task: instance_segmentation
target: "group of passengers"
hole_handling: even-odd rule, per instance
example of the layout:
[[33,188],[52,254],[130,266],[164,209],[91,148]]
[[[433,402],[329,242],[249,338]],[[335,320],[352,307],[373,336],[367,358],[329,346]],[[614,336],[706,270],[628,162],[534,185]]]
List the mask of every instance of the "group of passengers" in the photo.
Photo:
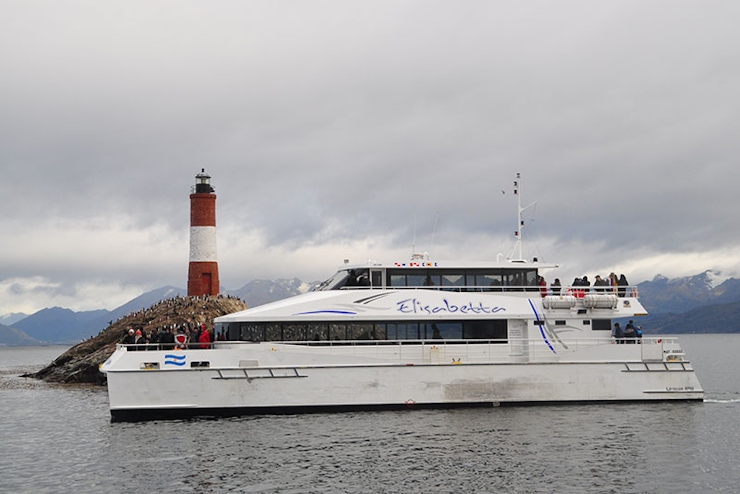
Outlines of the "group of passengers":
[[[619,297],[625,297],[627,293],[627,288],[629,284],[624,273],[618,277],[613,271],[605,280],[600,275],[596,275],[593,284],[593,289],[591,283],[587,276],[580,278],[576,277],[570,286],[566,288],[566,294],[581,297],[592,290],[597,293],[617,293]],[[550,294],[555,295],[563,295],[563,290],[560,281],[557,277],[550,285]],[[547,293],[546,285],[544,278],[540,277],[539,284],[543,298]]]
[[630,320],[623,329],[618,322],[614,324],[614,327],[612,331],[612,336],[617,344],[632,343],[630,344],[641,343],[643,334],[641,326],[635,326],[633,320]]
[[[208,349],[214,340],[211,329],[206,328],[205,324],[196,325],[192,328],[190,323],[185,323],[180,325],[160,327],[157,331],[151,330],[148,334],[146,330],[129,328],[126,335],[121,342],[125,345],[130,345],[129,350],[153,350],[158,349],[167,350],[192,348]],[[219,340],[225,340],[225,333],[222,331],[219,335]]]

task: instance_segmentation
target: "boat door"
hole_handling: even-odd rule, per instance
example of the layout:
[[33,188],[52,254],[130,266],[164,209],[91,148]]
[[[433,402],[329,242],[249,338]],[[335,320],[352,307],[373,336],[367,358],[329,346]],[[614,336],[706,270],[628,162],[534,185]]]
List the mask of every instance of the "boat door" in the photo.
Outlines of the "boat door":
[[383,271],[385,270],[379,269],[374,269],[370,268],[370,279],[372,288],[381,288],[384,286],[383,281]]
[[529,361],[529,352],[528,329],[527,320],[521,319],[510,319],[508,322],[508,337],[510,345],[510,353],[513,362],[524,362]]

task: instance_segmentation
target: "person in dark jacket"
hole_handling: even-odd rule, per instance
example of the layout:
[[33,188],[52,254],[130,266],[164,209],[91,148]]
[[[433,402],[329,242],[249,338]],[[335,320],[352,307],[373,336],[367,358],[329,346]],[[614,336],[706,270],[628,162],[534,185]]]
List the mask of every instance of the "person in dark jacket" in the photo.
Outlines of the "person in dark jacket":
[[606,291],[606,287],[608,286],[608,282],[600,277],[600,275],[596,275],[595,280],[593,286],[595,287],[595,291],[598,292],[602,292]]
[[172,328],[166,326],[165,331],[160,340],[163,350],[170,350],[174,349],[175,345],[175,337],[173,331],[172,333]]
[[626,293],[626,290],[629,285],[627,280],[624,274],[621,274],[618,281],[618,296],[621,297],[625,297]]
[[619,323],[615,323],[614,326],[612,333],[612,338],[613,336],[617,344],[625,343],[624,342],[624,338],[625,334]]
[[135,350],[147,350],[146,345],[148,341],[145,335],[141,330],[137,329],[135,335],[135,346],[136,344]]
[[558,277],[551,283],[550,287],[552,295],[561,295],[561,288],[562,290],[561,283]]
[[135,336],[134,331],[131,327],[130,329],[129,327],[128,332],[124,338],[123,337],[122,343],[125,345],[133,345],[135,342]]
[[[156,330],[152,329],[150,333],[148,338],[148,342],[152,345],[157,344],[159,340],[159,336]],[[154,346],[149,346],[151,347],[147,347],[147,350],[155,350],[158,348]]]
[[626,339],[626,343],[635,343],[636,333],[636,329],[633,323],[633,320],[629,320],[628,324],[625,327],[624,331],[624,335]]

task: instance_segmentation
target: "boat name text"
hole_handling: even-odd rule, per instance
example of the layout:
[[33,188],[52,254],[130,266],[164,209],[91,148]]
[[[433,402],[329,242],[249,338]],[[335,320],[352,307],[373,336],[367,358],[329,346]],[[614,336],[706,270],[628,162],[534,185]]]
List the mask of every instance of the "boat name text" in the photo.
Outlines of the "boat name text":
[[445,298],[442,305],[426,304],[415,297],[401,301],[397,303],[397,308],[399,312],[406,314],[437,314],[441,313],[482,314],[494,314],[501,311],[505,311],[505,308],[496,306],[487,306],[480,302],[469,302],[462,305],[452,304]]

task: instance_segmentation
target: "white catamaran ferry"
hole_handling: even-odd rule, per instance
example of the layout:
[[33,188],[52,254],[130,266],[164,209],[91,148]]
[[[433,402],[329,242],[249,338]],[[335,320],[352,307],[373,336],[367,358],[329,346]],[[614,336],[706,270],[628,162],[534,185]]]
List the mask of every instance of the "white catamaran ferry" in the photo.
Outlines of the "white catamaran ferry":
[[205,349],[131,351],[122,344],[100,369],[107,374],[111,416],[117,421],[190,416],[432,407],[487,406],[548,403],[683,400],[703,400],[703,390],[677,339],[664,337],[616,340],[611,334],[614,321],[646,314],[634,286],[618,291],[610,287],[564,287],[557,291],[539,285],[539,270],[558,266],[516,259],[497,262],[449,262],[418,255],[405,262],[344,265],[315,291],[214,319],[218,331],[225,331],[228,341],[217,341]]

